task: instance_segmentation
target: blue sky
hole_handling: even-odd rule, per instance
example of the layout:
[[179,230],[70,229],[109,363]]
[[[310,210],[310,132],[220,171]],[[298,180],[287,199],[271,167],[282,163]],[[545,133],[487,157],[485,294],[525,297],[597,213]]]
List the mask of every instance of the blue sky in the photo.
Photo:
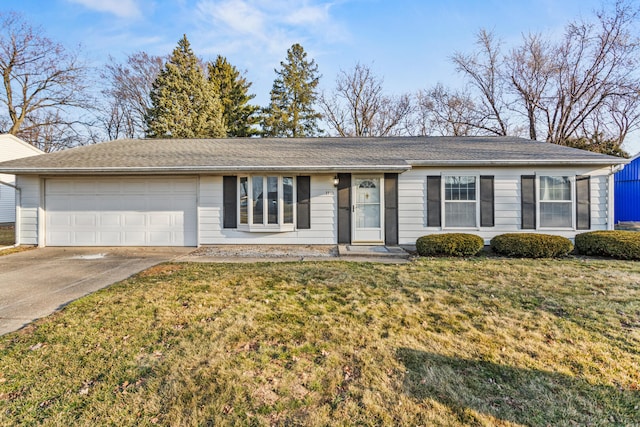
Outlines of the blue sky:
[[[389,93],[413,92],[430,87],[439,82],[451,86],[461,86],[461,81],[449,59],[455,51],[472,52],[474,36],[481,27],[491,30],[504,41],[505,49],[517,43],[525,32],[543,32],[554,35],[561,34],[566,23],[575,18],[589,18],[603,3],[599,0],[449,0],[443,1],[419,0],[76,0],[22,0],[2,3],[0,9],[21,12],[30,23],[41,26],[49,37],[68,46],[80,45],[92,65],[100,66],[108,55],[122,60],[128,54],[141,50],[159,55],[170,53],[181,36],[186,33],[196,54],[207,60],[221,54],[237,67],[246,71],[258,104],[265,105],[275,76],[274,70],[285,57],[287,48],[299,42],[316,62],[322,75],[321,88],[330,90],[340,69],[350,70],[357,62],[369,65],[378,76],[383,77],[385,90]],[[634,138],[625,147],[632,152],[640,151],[640,140]]]

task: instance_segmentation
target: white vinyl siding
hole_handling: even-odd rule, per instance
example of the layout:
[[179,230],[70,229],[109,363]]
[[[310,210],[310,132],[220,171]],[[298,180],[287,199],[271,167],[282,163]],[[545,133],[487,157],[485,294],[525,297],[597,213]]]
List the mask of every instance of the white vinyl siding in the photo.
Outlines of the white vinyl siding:
[[18,176],[16,182],[17,186],[21,189],[20,196],[18,200],[20,219],[16,221],[16,225],[19,229],[17,234],[19,237],[19,244],[28,245],[39,245],[39,213],[41,201],[41,180],[39,176]]
[[[494,176],[494,191],[495,227],[480,227],[469,232],[480,236],[487,242],[500,233],[531,231],[521,229],[521,196],[520,179],[522,175],[558,176],[558,168],[533,167],[529,168],[510,168],[506,167],[478,168],[474,171],[451,168],[415,168],[399,175],[398,188],[398,211],[399,245],[414,245],[417,238],[429,234],[452,232],[443,227],[426,227],[426,177],[436,175],[444,176],[487,175]],[[591,176],[591,230],[605,230],[609,227],[607,223],[608,209],[608,178],[609,168],[572,167],[562,175],[570,176],[587,175]],[[570,238],[581,232],[588,231],[569,229],[548,231],[541,228],[540,232],[550,232]],[[571,209],[575,210],[575,203]]]
[[336,189],[333,184],[333,175],[311,175],[311,229],[258,233],[254,233],[237,229],[223,229],[223,213],[222,176],[200,176],[200,197],[199,216],[200,220],[199,237],[199,244],[203,245],[224,244],[335,244],[337,240],[336,213]]

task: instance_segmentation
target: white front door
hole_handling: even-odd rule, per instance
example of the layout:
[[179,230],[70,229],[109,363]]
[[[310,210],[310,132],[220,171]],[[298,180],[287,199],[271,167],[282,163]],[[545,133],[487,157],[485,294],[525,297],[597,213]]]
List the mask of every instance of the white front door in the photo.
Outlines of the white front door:
[[354,205],[352,208],[353,217],[352,219],[353,229],[352,243],[361,243],[380,244],[384,243],[384,205],[383,178],[380,176],[354,176],[352,192],[354,196]]

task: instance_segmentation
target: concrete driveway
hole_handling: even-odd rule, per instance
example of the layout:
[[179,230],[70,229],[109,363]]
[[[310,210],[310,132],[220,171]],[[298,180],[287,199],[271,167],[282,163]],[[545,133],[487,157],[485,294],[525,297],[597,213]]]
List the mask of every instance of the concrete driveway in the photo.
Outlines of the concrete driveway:
[[152,266],[190,253],[194,248],[103,248],[41,248],[0,257],[0,335],[14,331],[34,320],[48,315],[72,301],[130,276]]

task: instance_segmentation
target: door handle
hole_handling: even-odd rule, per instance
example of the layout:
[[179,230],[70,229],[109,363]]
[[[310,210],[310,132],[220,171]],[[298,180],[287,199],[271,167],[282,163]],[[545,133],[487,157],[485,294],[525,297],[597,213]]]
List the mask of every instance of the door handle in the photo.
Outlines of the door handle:
[[355,205],[352,205],[352,212],[355,212]]

